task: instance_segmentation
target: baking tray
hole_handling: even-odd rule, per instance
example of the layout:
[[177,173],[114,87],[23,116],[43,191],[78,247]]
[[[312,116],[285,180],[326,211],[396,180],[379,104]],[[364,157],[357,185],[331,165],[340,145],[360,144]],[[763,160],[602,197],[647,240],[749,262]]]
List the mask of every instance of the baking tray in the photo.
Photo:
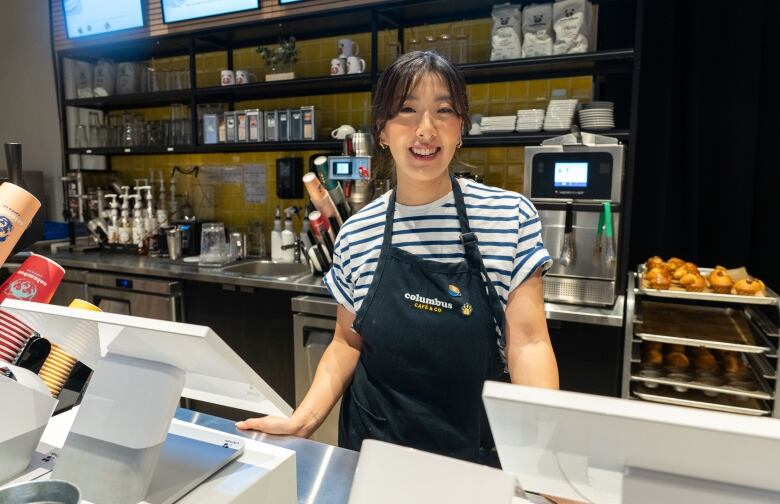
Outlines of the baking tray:
[[[674,380],[667,377],[649,377],[643,376],[637,371],[631,373],[630,379],[636,382],[672,386],[670,387],[679,386],[685,387],[691,390],[696,390],[716,392],[720,394],[727,394],[766,400],[770,400],[774,399],[773,394],[761,380],[756,379],[752,380],[756,383],[757,390],[753,391],[747,391],[731,388],[727,385],[719,386],[708,385],[700,382],[695,378],[691,381],[687,382]],[[651,387],[645,387],[654,391]],[[708,399],[714,399],[708,396]]]
[[770,363],[766,360],[765,356],[760,355],[756,354],[748,354],[747,357],[751,365],[756,372],[761,376],[766,379],[776,380],[776,372]]
[[776,338],[780,338],[780,329],[763,313],[758,309],[749,306],[745,308],[746,316],[761,329],[764,334]]
[[690,390],[682,393],[674,391],[673,389],[662,386],[654,390],[648,389],[639,384],[633,392],[636,397],[648,401],[666,404],[691,407],[731,413],[735,413],[756,416],[765,416],[770,414],[770,410],[764,401],[752,398],[741,400],[736,396],[723,395],[713,398],[705,396],[701,391]]
[[[636,284],[635,293],[647,296],[675,299],[684,299],[696,301],[709,301],[748,304],[771,305],[780,303],[780,296],[767,286],[765,286],[764,295],[748,296],[733,294],[719,294],[708,290],[704,292],[688,292],[677,284],[673,282],[669,290],[657,290],[648,287],[643,277],[645,266],[640,265],[636,274]],[[702,275],[706,278],[712,270],[711,268],[699,268]]]
[[641,305],[641,320],[637,320],[634,328],[635,336],[645,341],[652,341],[690,346],[701,346],[709,348],[749,353],[763,353],[772,351],[771,347],[761,343],[755,336],[750,324],[741,311],[728,307],[694,306],[652,301],[643,301]]

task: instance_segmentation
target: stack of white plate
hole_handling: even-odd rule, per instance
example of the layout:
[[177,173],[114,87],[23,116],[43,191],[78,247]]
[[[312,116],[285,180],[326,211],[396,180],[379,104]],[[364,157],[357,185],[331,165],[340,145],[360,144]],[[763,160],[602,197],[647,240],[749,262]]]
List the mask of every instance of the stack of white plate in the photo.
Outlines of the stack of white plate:
[[566,131],[570,130],[574,118],[574,114],[578,104],[578,100],[574,99],[562,99],[558,100],[550,100],[544,121],[544,131]]
[[584,104],[582,108],[579,112],[579,119],[580,125],[583,130],[603,130],[615,128],[614,117],[614,102],[601,101]]
[[545,109],[526,109],[524,110],[518,110],[516,114],[516,126],[515,130],[519,132],[533,132],[540,131],[543,127],[545,116]]
[[481,131],[484,133],[506,133],[514,131],[515,127],[516,119],[515,115],[509,116],[499,116],[483,117],[481,121]]

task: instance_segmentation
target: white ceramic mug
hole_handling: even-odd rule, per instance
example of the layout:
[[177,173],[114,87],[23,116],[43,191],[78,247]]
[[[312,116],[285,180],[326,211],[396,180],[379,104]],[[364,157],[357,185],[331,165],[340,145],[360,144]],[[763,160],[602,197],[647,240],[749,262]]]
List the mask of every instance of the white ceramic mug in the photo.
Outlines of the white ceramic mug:
[[330,75],[342,75],[346,73],[345,67],[346,68],[344,60],[339,58],[332,58],[330,66]]
[[346,68],[348,74],[356,74],[364,72],[365,68],[365,60],[356,56],[350,56],[347,60]]
[[235,74],[233,70],[222,70],[220,73],[220,81],[222,86],[229,86],[235,84]]
[[350,125],[341,125],[341,126],[333,130],[331,134],[332,138],[340,140],[344,140],[347,135],[351,135],[355,134],[356,130]]
[[346,59],[352,56],[359,54],[359,47],[357,43],[350,39],[339,39],[338,44],[339,58]]
[[253,73],[248,70],[242,70],[240,69],[235,71],[235,84],[240,85],[247,84],[256,81],[256,77],[254,73]]

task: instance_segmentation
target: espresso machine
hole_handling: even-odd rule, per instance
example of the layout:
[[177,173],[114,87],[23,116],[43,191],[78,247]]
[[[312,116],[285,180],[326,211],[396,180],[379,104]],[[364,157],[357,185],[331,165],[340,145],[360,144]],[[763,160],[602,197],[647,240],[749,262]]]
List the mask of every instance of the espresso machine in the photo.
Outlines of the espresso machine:
[[542,239],[553,260],[553,265],[544,278],[545,301],[583,305],[613,307],[617,296],[618,260],[620,256],[618,248],[621,225],[621,203],[624,166],[624,147],[617,139],[586,133],[573,133],[544,141],[542,145],[525,148],[524,193],[538,209],[542,227]]

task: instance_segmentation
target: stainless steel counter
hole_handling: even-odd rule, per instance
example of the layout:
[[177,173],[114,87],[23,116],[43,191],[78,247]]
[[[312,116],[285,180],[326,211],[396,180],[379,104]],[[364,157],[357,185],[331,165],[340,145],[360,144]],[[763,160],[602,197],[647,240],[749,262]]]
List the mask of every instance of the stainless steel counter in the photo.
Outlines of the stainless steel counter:
[[[208,268],[200,267],[195,263],[188,263],[159,258],[85,252],[61,252],[56,254],[45,254],[66,268],[73,268],[169,278],[280,290],[325,296],[333,303],[332,316],[335,317],[336,306],[319,276],[308,275],[285,279],[284,280],[225,271],[219,268]],[[550,320],[622,327],[625,304],[625,296],[619,296],[614,306],[605,308],[545,302],[546,317]],[[16,262],[10,259],[9,263]]]
[[[225,271],[219,268],[200,267],[195,263],[187,263],[180,260],[172,261],[168,259],[93,252],[61,252],[54,254],[44,254],[65,268],[76,268],[97,271],[140,275],[243,286],[290,291],[328,296],[328,292],[322,281],[321,277],[308,275],[282,280],[272,278]],[[21,262],[9,259],[8,263]]]
[[243,431],[236,428],[233,421],[218,417],[196,412],[186,409],[178,408],[175,415],[178,420],[191,423],[241,437],[249,438],[291,450],[296,451],[297,491],[297,502],[303,504],[346,504],[348,499],[358,459],[358,452],[351,451],[305,439],[289,436],[275,436],[253,431]]

